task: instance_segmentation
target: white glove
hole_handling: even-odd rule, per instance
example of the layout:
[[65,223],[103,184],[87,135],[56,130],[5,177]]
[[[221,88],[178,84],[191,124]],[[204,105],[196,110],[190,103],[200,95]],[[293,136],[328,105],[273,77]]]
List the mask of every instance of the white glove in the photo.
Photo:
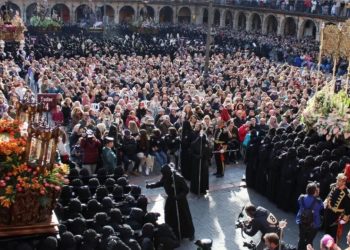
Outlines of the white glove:
[[221,149],[220,152],[222,154],[225,152],[224,149]]

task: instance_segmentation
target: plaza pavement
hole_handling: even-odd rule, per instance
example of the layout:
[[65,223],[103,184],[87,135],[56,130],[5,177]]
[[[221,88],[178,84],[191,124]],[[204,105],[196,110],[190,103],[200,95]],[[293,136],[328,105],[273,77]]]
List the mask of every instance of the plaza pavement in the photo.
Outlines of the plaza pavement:
[[[258,206],[262,206],[268,209],[279,219],[286,219],[288,223],[284,233],[284,241],[297,246],[298,234],[298,229],[295,220],[295,215],[291,213],[286,213],[278,208],[266,198],[252,190],[246,188],[242,178],[245,172],[245,165],[240,163],[237,165],[229,165],[226,169],[224,178],[217,178],[212,175],[214,168],[210,168],[209,184],[210,186],[209,194],[204,197],[198,197],[190,193],[188,199],[195,229],[195,239],[210,238],[213,240],[213,250],[233,250],[246,249],[243,245],[243,241],[249,242],[253,240],[257,243],[260,239],[260,234],[253,238],[245,235],[245,239],[243,239],[240,230],[235,229],[235,222],[242,208],[246,203],[250,202]],[[157,181],[160,177],[159,171],[148,176],[130,177],[130,183],[142,186],[142,193],[148,197],[149,201],[148,210],[154,212],[158,212],[162,215],[159,219],[160,223],[164,222],[163,208],[166,195],[163,188],[149,190],[145,188],[146,182],[150,182]],[[197,249],[194,243],[184,239],[179,250],[190,250]],[[350,227],[346,225],[340,246],[344,249],[346,245],[345,236]],[[319,232],[315,240],[315,250],[319,248],[319,242],[324,232]]]

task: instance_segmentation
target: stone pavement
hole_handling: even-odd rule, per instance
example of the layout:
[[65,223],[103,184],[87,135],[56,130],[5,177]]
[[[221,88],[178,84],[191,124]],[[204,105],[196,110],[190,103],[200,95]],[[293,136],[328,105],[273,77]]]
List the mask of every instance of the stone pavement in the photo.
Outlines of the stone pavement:
[[[243,245],[243,241],[249,242],[252,240],[259,243],[260,235],[256,235],[253,239],[248,236],[243,239],[240,230],[235,229],[235,222],[242,208],[246,203],[250,202],[256,205],[262,206],[268,209],[279,219],[287,219],[288,225],[284,234],[284,241],[297,246],[298,234],[298,229],[295,223],[295,215],[291,213],[286,213],[279,209],[264,197],[250,189],[246,188],[241,180],[245,172],[245,168],[244,163],[227,167],[224,178],[217,178],[211,174],[215,170],[210,168],[210,190],[207,196],[199,198],[192,194],[187,195],[191,211],[196,232],[195,239],[210,238],[213,240],[213,250],[231,250],[246,249]],[[159,219],[159,222],[164,222],[163,211],[165,193],[162,188],[149,190],[145,189],[146,181],[152,182],[159,179],[159,174],[155,173],[147,177],[134,177],[130,178],[130,183],[137,184],[142,187],[142,191],[149,199],[149,203],[148,207],[149,211],[162,213]],[[197,248],[193,243],[184,239],[179,250],[192,250]],[[324,232],[319,232],[314,242],[316,247],[315,249],[319,249],[319,241]],[[346,244],[345,236],[349,229],[348,225],[344,231],[343,239],[340,246],[345,248]]]

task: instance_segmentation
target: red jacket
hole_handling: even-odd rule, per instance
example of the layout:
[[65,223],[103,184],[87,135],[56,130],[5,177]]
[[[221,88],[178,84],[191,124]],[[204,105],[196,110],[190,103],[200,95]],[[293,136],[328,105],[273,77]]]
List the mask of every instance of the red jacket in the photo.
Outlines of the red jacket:
[[249,127],[246,124],[242,125],[240,128],[239,126],[238,133],[238,138],[241,143],[243,142],[245,137],[249,130],[249,129],[246,128]]
[[221,117],[222,120],[226,122],[229,120],[230,120],[230,116],[228,110],[225,108],[223,108],[220,113]]
[[56,112],[58,111],[53,111],[52,114],[52,119],[55,123],[56,125],[59,124],[63,124],[64,120],[64,116],[62,111]]
[[83,138],[80,143],[81,148],[83,152],[82,157],[82,163],[85,164],[96,164],[99,158],[99,150],[101,145],[100,141],[94,138]]
[[129,122],[131,121],[135,121],[138,127],[140,127],[140,123],[139,119],[135,116],[131,116],[129,115],[126,120],[125,125],[127,127],[129,126]]

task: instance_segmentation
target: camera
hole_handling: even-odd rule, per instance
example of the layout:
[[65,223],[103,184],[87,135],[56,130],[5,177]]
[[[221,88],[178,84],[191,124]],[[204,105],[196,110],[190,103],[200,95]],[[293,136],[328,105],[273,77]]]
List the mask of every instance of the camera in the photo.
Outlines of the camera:
[[244,228],[244,222],[240,221],[237,221],[235,224],[235,226],[237,229],[240,228]]
[[256,244],[252,241],[248,242],[243,242],[243,247],[247,247],[246,248],[255,250],[256,248]]

